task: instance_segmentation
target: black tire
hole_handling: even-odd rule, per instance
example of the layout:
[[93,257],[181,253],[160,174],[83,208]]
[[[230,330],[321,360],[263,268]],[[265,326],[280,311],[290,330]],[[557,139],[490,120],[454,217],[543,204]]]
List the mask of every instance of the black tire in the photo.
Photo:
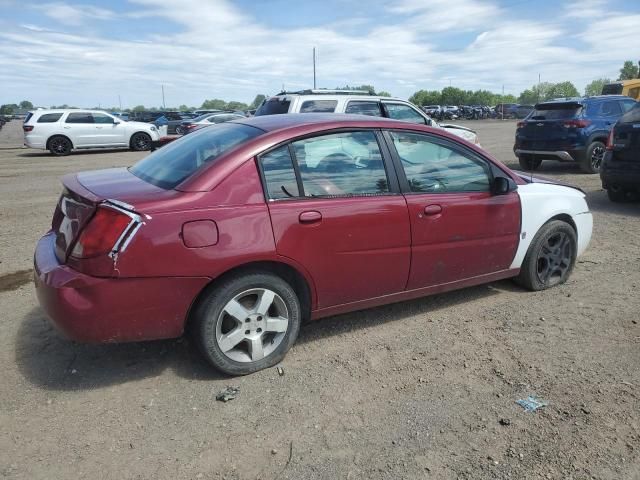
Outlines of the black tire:
[[[297,339],[302,317],[300,303],[294,290],[288,283],[278,276],[268,272],[254,271],[232,275],[213,285],[204,293],[193,312],[191,332],[203,355],[210,364],[220,371],[230,375],[246,375],[272,366],[280,362]],[[218,326],[229,319],[239,324],[229,330],[250,328],[250,323],[243,324],[225,313],[225,309],[231,301],[253,289],[267,289],[276,294],[286,307],[288,318],[286,330],[279,338],[275,348],[261,359],[255,361],[251,359],[251,340],[243,339],[233,348],[226,353],[221,349],[217,338]],[[274,342],[276,333],[271,338],[266,330],[261,336],[260,344],[268,349]],[[229,352],[243,356],[243,349],[247,349],[246,359],[237,360],[230,358]],[[257,319],[262,320],[258,315]]]
[[176,134],[179,135],[184,135],[185,131],[184,127],[183,127],[180,125],[178,125],[175,130]]
[[591,143],[587,149],[585,157],[580,164],[580,167],[583,172],[591,174],[599,173],[603,158],[605,153],[606,147],[604,143],[599,141],[595,141]]
[[564,283],[570,275],[575,264],[577,249],[577,235],[572,226],[565,222],[558,220],[552,220],[543,226],[534,237],[523,262],[519,276],[515,278],[516,283],[527,289],[535,291],[543,290]]
[[627,193],[625,190],[621,189],[615,191],[610,188],[608,189],[607,190],[607,194],[610,201],[617,203],[621,203],[626,201],[627,197]]
[[55,136],[50,138],[47,144],[49,150],[53,155],[58,156],[65,156],[70,154],[73,148],[71,141],[67,138],[63,136]]
[[134,134],[131,138],[130,145],[131,149],[135,151],[147,151],[151,149],[152,145],[151,137],[147,133],[139,132]]
[[532,171],[536,170],[541,166],[542,160],[523,154],[518,157],[521,168],[526,171]]

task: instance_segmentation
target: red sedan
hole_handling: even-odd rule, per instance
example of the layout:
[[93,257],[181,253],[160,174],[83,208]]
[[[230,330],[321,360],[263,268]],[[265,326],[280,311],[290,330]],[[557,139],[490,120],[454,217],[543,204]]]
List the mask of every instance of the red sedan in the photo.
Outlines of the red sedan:
[[191,134],[157,151],[132,166],[64,176],[64,189],[55,211],[51,230],[39,241],[35,254],[36,289],[42,307],[62,331],[75,340],[90,342],[123,342],[178,337],[189,327],[210,364],[229,374],[246,374],[278,363],[293,344],[303,321],[511,277],[527,288],[539,290],[564,282],[591,238],[592,220],[582,191],[516,174],[478,148],[438,128],[362,116],[309,114],[265,116],[222,124]]

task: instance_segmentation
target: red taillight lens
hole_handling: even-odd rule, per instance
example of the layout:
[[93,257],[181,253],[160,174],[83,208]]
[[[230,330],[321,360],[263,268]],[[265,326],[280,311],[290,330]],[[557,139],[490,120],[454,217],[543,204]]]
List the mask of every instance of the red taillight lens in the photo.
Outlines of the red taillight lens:
[[33,130],[34,128],[34,126],[32,125],[23,125],[23,131],[25,132],[29,132]]
[[613,150],[613,143],[614,135],[614,131],[612,128],[607,138],[606,149],[609,150]]
[[567,128],[584,128],[590,125],[591,123],[590,121],[586,120],[568,120],[564,122],[564,127]]
[[125,230],[131,221],[130,217],[123,213],[109,208],[99,207],[93,217],[81,232],[72,252],[71,255],[77,258],[88,258],[109,253],[115,245],[118,239]]
[[526,124],[526,122],[522,121],[518,122],[517,121],[517,126],[518,130],[519,128],[523,128]]

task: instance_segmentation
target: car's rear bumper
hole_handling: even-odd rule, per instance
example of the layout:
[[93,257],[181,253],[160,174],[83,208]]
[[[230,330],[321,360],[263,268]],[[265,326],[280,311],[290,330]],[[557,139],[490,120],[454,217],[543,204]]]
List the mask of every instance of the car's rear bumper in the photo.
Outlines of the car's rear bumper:
[[534,150],[515,148],[514,151],[516,156],[527,155],[533,157],[533,158],[557,160],[565,162],[579,162],[583,160],[585,153],[583,150]]
[[99,278],[83,274],[59,263],[54,252],[54,235],[50,233],[39,239],[34,256],[34,281],[40,305],[56,326],[68,337],[76,341],[96,343],[136,341],[178,337],[182,334],[189,308],[198,294],[208,282],[209,278],[195,277],[131,278]]
[[637,161],[619,161],[621,160],[612,161],[612,151],[606,151],[601,167],[600,174],[602,185],[604,189],[612,189],[633,190],[640,191],[640,159]]

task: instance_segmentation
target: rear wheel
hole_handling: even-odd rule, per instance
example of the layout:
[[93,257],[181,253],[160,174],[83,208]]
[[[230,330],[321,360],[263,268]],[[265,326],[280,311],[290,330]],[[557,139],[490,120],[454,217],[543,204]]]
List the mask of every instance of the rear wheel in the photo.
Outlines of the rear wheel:
[[525,288],[536,291],[546,289],[564,283],[570,275],[574,267],[577,251],[577,236],[573,228],[565,222],[557,220],[553,220],[544,225],[535,236],[528,250],[522,265],[520,274],[516,278],[516,282]]
[[136,151],[146,151],[151,149],[151,137],[147,134],[142,132],[138,132],[132,136],[130,144],[131,148]]
[[270,273],[259,271],[232,276],[213,286],[204,295],[194,312],[194,336],[205,358],[218,370],[231,375],[245,375],[274,365],[281,361],[295,341],[298,335],[301,319],[300,303],[292,287],[280,277]]
[[537,159],[531,156],[527,155],[519,155],[519,164],[524,170],[529,171],[535,170],[539,168],[542,162],[542,159]]
[[54,136],[49,140],[48,144],[48,148],[50,152],[54,155],[59,156],[64,156],[69,155],[73,147],[71,142],[68,138],[61,136]]
[[587,150],[586,155],[580,165],[583,172],[592,174],[599,173],[602,162],[606,149],[605,144],[599,141],[593,141],[589,146]]
[[179,124],[176,128],[176,134],[180,135],[184,135],[186,132],[184,127],[180,125]]

